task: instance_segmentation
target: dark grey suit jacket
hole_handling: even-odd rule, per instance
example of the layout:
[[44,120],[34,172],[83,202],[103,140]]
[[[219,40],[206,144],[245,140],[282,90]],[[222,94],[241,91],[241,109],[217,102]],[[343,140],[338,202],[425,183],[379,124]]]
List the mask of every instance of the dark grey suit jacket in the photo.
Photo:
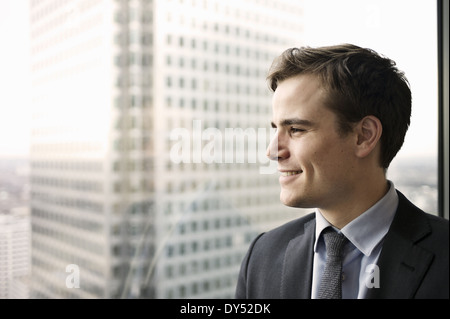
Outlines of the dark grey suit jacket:
[[[399,198],[399,205],[394,219],[386,236],[378,262],[380,278],[380,288],[369,288],[367,298],[383,298],[398,299],[421,298],[449,298],[449,224],[448,220],[425,213],[415,206],[397,191]],[[253,241],[242,263],[237,285],[235,297],[239,299],[277,299],[282,298],[291,299],[298,298],[307,299],[311,298],[313,259],[313,247],[315,239],[315,214],[313,213],[290,222],[268,232],[261,234]]]

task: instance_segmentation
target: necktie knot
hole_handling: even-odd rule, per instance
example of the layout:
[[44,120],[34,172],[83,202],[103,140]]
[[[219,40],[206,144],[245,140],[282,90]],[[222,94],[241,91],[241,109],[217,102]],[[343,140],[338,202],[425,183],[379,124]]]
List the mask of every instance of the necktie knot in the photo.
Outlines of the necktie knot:
[[330,228],[329,228],[324,231],[323,236],[325,241],[326,249],[327,256],[332,256],[341,257],[343,253],[343,249],[348,240],[347,239],[342,233],[338,233],[332,229]]

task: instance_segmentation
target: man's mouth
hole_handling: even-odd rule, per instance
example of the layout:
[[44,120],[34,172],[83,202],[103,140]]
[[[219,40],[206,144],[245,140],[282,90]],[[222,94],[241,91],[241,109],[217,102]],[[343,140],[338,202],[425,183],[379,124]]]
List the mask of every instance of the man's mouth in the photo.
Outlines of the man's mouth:
[[283,171],[282,173],[281,171],[281,176],[287,176],[296,175],[302,173],[302,171]]

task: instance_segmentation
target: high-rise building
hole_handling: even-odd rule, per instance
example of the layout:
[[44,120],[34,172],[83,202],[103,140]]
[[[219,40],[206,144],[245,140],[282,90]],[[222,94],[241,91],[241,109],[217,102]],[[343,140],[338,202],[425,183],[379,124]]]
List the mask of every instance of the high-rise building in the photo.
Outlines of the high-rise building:
[[7,212],[0,210],[0,299],[25,299],[29,297],[30,256],[31,245],[30,238],[30,230],[29,209],[26,207],[15,207],[7,210]]
[[271,104],[265,77],[273,58],[288,47],[301,45],[302,17],[302,2],[297,0],[230,0],[30,0],[32,99],[31,174],[32,262],[32,298],[224,298],[233,296],[240,264],[251,240],[260,232],[292,218],[294,212],[279,204],[279,188],[275,174],[261,173],[261,168],[270,165],[263,160],[269,136]]

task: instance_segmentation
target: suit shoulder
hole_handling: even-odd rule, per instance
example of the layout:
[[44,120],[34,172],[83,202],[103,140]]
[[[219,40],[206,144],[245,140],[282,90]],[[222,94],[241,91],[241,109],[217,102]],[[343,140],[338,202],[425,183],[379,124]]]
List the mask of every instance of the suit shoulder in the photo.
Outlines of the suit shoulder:
[[275,228],[264,233],[260,235],[258,239],[259,243],[264,242],[272,242],[276,241],[280,243],[288,241],[300,234],[303,233],[305,226],[309,225],[310,223],[315,222],[315,213],[310,213],[306,215],[288,222]]
[[298,231],[299,227],[303,227],[305,225],[309,223],[313,220],[315,220],[315,213],[309,213],[304,216],[295,219],[285,223],[267,232],[268,234],[270,233],[274,233],[290,231]]
[[444,218],[426,213],[425,213],[429,221],[433,228],[443,231],[448,233],[449,231],[449,220],[448,220]]
[[447,219],[433,215],[425,213],[432,231],[432,236],[436,237],[436,241],[443,245],[447,245],[445,246],[448,247],[449,229],[449,222]]
[[415,242],[421,242],[421,245],[427,245],[432,250],[440,248],[448,249],[449,225],[449,220],[425,212],[406,199],[406,198],[403,194],[399,193],[399,199],[400,199],[398,211],[398,218],[394,220],[396,229],[407,238],[411,238]]

